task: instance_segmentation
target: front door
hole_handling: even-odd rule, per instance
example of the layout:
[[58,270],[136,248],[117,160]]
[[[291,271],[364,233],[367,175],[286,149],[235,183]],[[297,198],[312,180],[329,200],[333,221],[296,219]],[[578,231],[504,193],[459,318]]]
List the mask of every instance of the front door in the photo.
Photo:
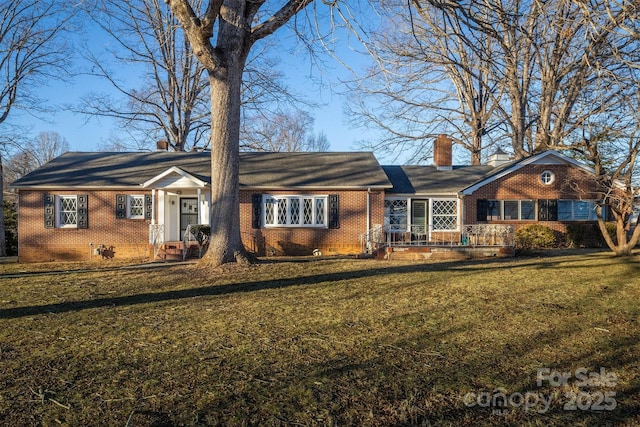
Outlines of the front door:
[[428,220],[428,200],[413,200],[412,203],[411,228],[411,239],[416,243],[421,243],[425,244],[429,239]]
[[180,237],[181,241],[184,237],[184,234],[188,225],[196,225],[199,223],[198,208],[198,198],[180,198]]

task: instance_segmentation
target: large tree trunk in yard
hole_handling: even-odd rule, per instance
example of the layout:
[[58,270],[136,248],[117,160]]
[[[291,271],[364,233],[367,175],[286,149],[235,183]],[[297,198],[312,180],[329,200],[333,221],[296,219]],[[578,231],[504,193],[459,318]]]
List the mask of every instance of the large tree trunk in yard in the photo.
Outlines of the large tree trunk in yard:
[[230,61],[223,72],[209,72],[212,120],[211,133],[211,194],[210,217],[211,236],[208,250],[203,258],[203,262],[212,265],[218,265],[229,262],[249,263],[251,259],[245,249],[241,239],[239,213],[239,157],[240,97],[242,74],[244,59]]
[[5,229],[4,206],[4,197],[3,193],[4,183],[4,179],[2,163],[2,157],[0,154],[0,257],[4,257],[7,255],[6,250]]
[[608,247],[614,252],[616,256],[630,256],[633,254],[633,250],[640,240],[640,226],[637,225],[632,235],[628,238],[627,232],[625,227],[626,223],[621,216],[616,217],[616,241],[614,241],[607,231],[605,223],[599,212],[598,217],[598,225],[602,235]]
[[285,2],[279,9],[276,2],[275,9],[270,5],[265,14],[259,13],[266,1],[238,0],[209,0],[203,3],[186,0],[164,0],[179,20],[196,56],[208,72],[211,97],[211,193],[210,222],[211,236],[208,250],[201,262],[214,266],[229,262],[250,262],[251,258],[243,246],[240,231],[239,202],[239,150],[241,86],[246,59],[255,42],[272,34],[314,0],[293,0]]

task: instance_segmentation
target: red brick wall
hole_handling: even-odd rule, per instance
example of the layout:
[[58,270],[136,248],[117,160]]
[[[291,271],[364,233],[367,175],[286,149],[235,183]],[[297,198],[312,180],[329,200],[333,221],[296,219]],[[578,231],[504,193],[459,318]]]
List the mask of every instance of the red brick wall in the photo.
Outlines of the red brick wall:
[[448,167],[452,166],[452,140],[446,135],[442,134],[437,137],[434,143],[434,162],[437,166],[441,166]]
[[[90,243],[94,244],[94,248],[101,244],[107,247],[113,246],[113,258],[144,258],[149,255],[148,234],[149,220],[115,219],[115,203],[116,191],[42,191],[20,190],[19,195],[19,220],[18,227],[19,249],[19,261],[26,262],[60,260],[87,260],[101,258],[91,253]],[[63,228],[44,229],[44,194],[65,195],[88,194],[88,229]],[[140,191],[118,191],[117,194],[145,194]]]
[[[323,255],[342,254],[359,254],[361,250],[359,238],[361,234],[367,231],[366,207],[367,197],[367,190],[351,191],[312,191],[307,194],[339,194],[339,229],[292,227],[252,229],[252,194],[289,195],[296,195],[293,191],[273,191],[240,191],[240,219],[243,242],[247,248],[261,256],[268,255],[310,255],[314,249],[319,249]],[[384,193],[380,191],[370,193],[370,228],[375,224],[383,224],[384,214]]]
[[[579,183],[580,187],[584,192],[583,198],[592,199],[595,188],[585,172],[576,167],[568,165],[528,165],[517,171],[494,181],[477,190],[473,194],[464,198],[464,224],[477,224],[477,199],[513,200],[562,199],[579,199],[580,195],[570,187],[570,183]],[[540,221],[539,223],[560,232],[566,232],[567,223],[556,221]],[[544,170],[551,170],[555,175],[555,181],[549,185],[542,184],[540,176]],[[523,225],[534,223],[538,221],[487,221],[491,223],[504,223],[513,224],[517,228]]]
[[[21,190],[19,194],[19,258],[21,262],[29,262],[59,260],[72,261],[86,261],[100,258],[92,253],[89,243],[93,243],[94,250],[98,245],[113,246],[114,258],[147,258],[150,254],[148,239],[149,220],[115,219],[115,194],[144,194],[139,191],[41,191]],[[366,231],[366,209],[367,191],[313,191],[312,194],[339,194],[339,229],[279,228],[252,228],[252,191],[241,191],[240,216],[242,237],[246,247],[262,256],[272,254],[307,255],[317,248],[325,255],[336,254],[360,254],[360,235]],[[44,229],[44,194],[59,195],[88,194],[89,225],[87,229],[67,228]],[[384,192],[378,191],[370,193],[370,226],[384,223]],[[294,192],[264,191],[269,194],[295,194]]]

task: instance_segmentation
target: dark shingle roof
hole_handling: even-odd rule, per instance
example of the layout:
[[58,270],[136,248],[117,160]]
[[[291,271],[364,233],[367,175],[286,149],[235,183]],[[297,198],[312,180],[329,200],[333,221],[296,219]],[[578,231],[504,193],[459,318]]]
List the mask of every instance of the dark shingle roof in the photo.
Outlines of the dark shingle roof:
[[[68,152],[14,182],[12,188],[47,187],[53,188],[94,187],[112,188],[137,186],[175,166],[206,182],[210,182],[210,152],[184,153],[169,152],[125,153],[91,152]],[[391,187],[389,180],[372,153],[362,152],[324,152],[320,153],[240,153],[240,187],[302,188],[307,187],[344,188]]]
[[382,166],[393,185],[389,193],[402,194],[455,194],[488,175],[495,169],[490,166],[453,166],[451,170],[443,169],[439,169],[434,166],[412,165],[404,166]]

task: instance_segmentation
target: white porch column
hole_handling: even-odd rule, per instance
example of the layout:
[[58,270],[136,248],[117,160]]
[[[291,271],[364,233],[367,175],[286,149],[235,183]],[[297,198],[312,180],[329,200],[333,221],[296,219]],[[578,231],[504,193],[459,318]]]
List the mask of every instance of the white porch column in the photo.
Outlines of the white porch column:
[[197,189],[197,206],[198,220],[198,224],[202,224],[203,223],[202,218],[202,208],[203,204],[201,198],[201,189],[199,186]]
[[151,224],[154,225],[156,224],[156,220],[155,213],[156,203],[155,199],[156,195],[156,190],[154,189],[152,189],[152,199],[151,218]]

